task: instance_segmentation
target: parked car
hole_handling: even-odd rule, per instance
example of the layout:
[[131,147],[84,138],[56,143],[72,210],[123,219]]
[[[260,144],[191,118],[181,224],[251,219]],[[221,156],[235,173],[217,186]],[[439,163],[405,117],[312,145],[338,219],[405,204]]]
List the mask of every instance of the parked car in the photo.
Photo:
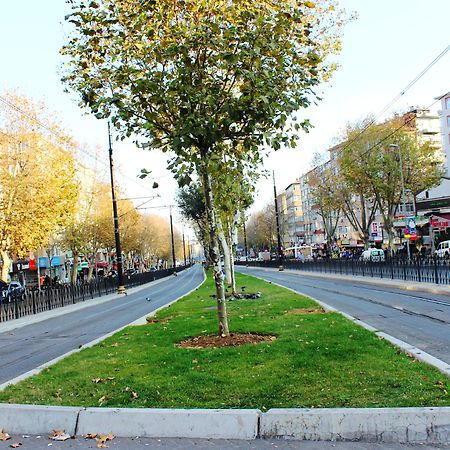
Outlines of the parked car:
[[384,261],[385,259],[384,251],[380,249],[374,248],[370,248],[362,252],[361,259],[361,260],[365,261],[380,262]]
[[4,284],[0,285],[1,292],[0,290],[1,302],[8,303],[15,300],[16,298],[19,300],[23,300],[25,296],[25,289],[20,282],[16,281],[12,281],[5,286]]
[[438,257],[446,257],[446,258],[450,257],[450,240],[448,240],[440,242],[435,252]]

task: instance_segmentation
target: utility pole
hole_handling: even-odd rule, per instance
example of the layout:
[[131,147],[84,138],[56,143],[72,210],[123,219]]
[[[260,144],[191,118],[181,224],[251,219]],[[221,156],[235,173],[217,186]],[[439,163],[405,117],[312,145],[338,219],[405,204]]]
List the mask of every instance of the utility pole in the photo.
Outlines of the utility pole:
[[184,230],[183,228],[182,241],[183,247],[184,263],[185,268],[187,264],[185,263],[187,262],[186,259],[186,254],[185,241],[185,237]]
[[173,273],[176,274],[176,264],[175,255],[174,238],[173,229],[172,210],[172,206],[170,206],[170,222],[171,240],[172,250],[173,268]]
[[115,195],[114,180],[113,169],[112,146],[112,141],[111,137],[110,124],[108,120],[109,155],[110,175],[111,182],[112,202],[113,207],[114,227],[114,231],[116,251],[118,279],[118,293],[122,294],[125,293],[125,288],[124,284],[123,271],[122,252],[120,240],[119,225],[119,220],[117,208],[117,201]]
[[274,195],[275,209],[276,223],[277,235],[278,253],[279,267],[279,271],[280,271],[284,270],[283,265],[283,253],[281,243],[280,229],[279,220],[279,214],[277,200],[277,193],[276,188],[274,170],[273,173],[273,181]]

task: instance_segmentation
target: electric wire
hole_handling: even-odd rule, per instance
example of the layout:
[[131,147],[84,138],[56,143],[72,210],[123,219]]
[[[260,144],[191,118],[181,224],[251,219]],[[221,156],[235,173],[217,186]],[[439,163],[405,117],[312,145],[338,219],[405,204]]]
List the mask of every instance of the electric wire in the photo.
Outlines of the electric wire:
[[[349,141],[345,143],[344,147],[339,150],[336,154],[336,157],[338,157],[351,145],[359,139],[369,128],[372,125],[387,111],[413,86],[450,50],[450,44],[414,78],[407,86],[403,89],[379,112],[365,125],[361,131],[359,131],[355,137]],[[370,148],[370,150],[378,146],[381,143],[378,143]],[[431,108],[436,102],[436,101],[426,108],[427,109]],[[364,152],[365,155],[368,152]],[[393,135],[391,134],[389,137]]]

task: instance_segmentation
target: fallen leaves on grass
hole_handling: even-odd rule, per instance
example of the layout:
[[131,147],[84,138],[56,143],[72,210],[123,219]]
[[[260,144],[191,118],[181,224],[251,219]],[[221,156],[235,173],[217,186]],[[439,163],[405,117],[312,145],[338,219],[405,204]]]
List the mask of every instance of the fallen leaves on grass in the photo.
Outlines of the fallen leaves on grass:
[[98,399],[98,403],[100,407],[101,406],[106,402],[107,398],[106,396],[102,396],[102,397]]
[[298,308],[286,311],[285,313],[290,315],[290,314],[294,315],[313,314],[323,314],[327,312],[322,308],[320,307],[318,308]]
[[115,377],[108,377],[104,379],[100,378],[93,378],[91,381],[96,384],[101,383],[105,381],[111,381],[115,380]]

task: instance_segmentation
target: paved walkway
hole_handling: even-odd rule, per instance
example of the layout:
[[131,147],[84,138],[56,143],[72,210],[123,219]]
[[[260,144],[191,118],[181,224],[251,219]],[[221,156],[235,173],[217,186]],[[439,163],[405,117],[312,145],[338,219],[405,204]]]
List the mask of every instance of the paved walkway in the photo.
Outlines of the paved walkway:
[[[423,445],[389,444],[354,442],[294,441],[272,440],[255,440],[251,441],[233,440],[187,439],[169,439],[141,438],[137,437],[132,439],[116,438],[105,443],[110,450],[146,450],[150,449],[167,450],[292,450],[296,449],[307,450],[450,450],[450,445]],[[0,442],[0,450],[11,449],[10,445],[14,443],[21,443],[20,450],[74,450],[97,449],[98,444],[95,440],[78,437],[62,442],[55,442],[50,440],[45,436],[33,436],[27,437],[13,436],[11,440]]]

